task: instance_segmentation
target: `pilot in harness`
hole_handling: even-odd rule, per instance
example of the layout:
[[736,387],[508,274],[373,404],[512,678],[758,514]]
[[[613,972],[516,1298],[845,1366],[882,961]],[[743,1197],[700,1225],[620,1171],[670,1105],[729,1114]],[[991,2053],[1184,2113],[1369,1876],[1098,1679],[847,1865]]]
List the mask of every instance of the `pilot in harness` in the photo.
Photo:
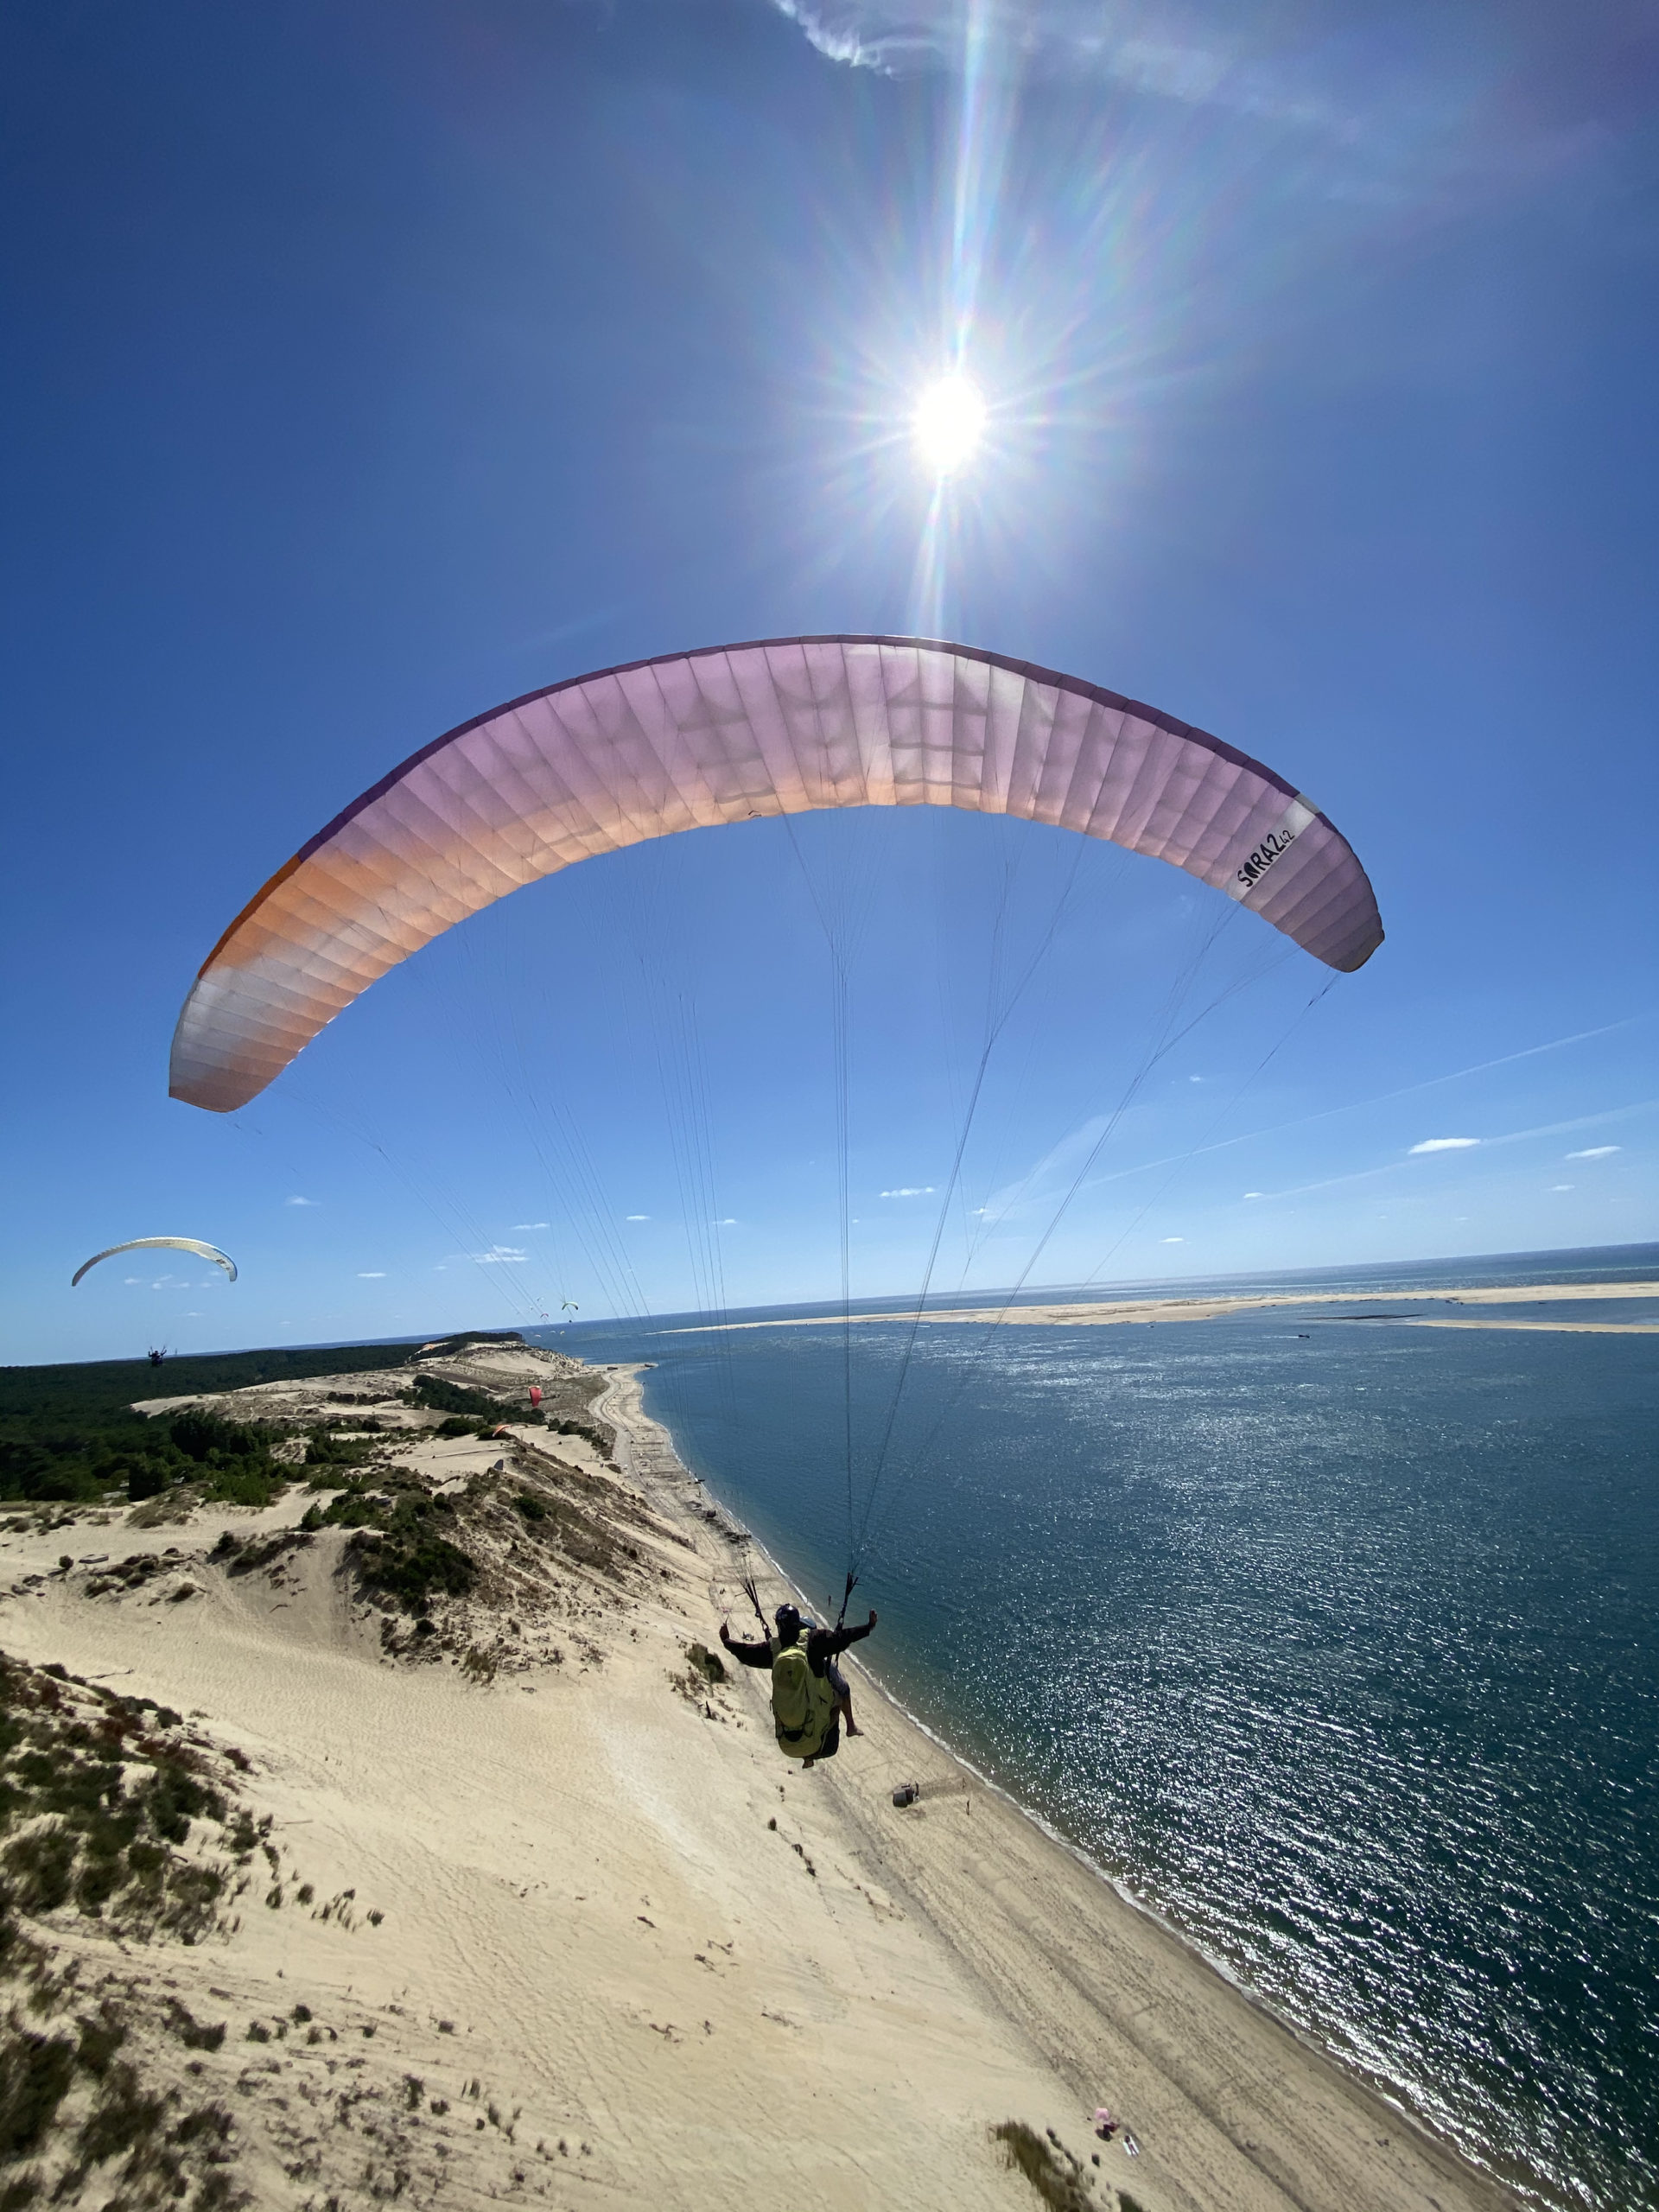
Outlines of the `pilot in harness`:
[[827,1629],[804,1620],[798,1608],[787,1603],[776,1609],[773,1629],[762,1643],[734,1640],[728,1624],[722,1623],[719,1637],[724,1649],[743,1666],[770,1669],[775,1733],[780,1750],[808,1767],[838,1752],[843,1718],[849,1736],[861,1733],[853,1718],[849,1688],[836,1660],[848,1647],[868,1636],[878,1622],[874,1610],[864,1624]]

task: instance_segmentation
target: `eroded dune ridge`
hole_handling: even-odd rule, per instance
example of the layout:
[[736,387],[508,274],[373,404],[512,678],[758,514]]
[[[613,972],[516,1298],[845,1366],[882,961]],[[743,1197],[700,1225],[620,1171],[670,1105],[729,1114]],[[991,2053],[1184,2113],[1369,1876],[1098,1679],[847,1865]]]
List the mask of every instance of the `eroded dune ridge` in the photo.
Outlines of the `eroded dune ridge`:
[[[778,1756],[759,1675],[721,1665],[713,1632],[738,1595],[745,1547],[643,1411],[637,1376],[499,1341],[429,1351],[406,1368],[232,1392],[204,1409],[224,1422],[281,1424],[283,1489],[264,1507],[214,1501],[209,1480],[171,1484],[137,1506],[9,1508],[0,1529],[5,2024],[0,2126],[0,2204],[349,2206],[375,2202],[702,2208],[760,2193],[830,2207],[1147,2207],[1147,2212],[1450,2212],[1504,2202],[1501,2190],[1268,2016],[861,1682],[861,1738],[808,1774]],[[1122,2126],[1103,2143],[1086,2117],[1105,2102]]]

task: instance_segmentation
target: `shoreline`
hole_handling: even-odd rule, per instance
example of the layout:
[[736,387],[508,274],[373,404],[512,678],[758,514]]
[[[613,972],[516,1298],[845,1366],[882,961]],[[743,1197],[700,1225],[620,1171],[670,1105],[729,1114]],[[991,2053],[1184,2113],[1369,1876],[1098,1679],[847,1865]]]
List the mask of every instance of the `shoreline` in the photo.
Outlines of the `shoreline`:
[[[164,1702],[202,1744],[226,1746],[264,1839],[233,1918],[200,1946],[128,1948],[71,1904],[33,1923],[62,1964],[131,1974],[133,2037],[158,2089],[182,2078],[172,2005],[218,2029],[188,2071],[233,2114],[239,2168],[263,2206],[358,2201],[376,2169],[423,2211],[545,2200],[563,2212],[715,2212],[758,2193],[848,2212],[906,2202],[966,2212],[1038,2212],[1038,2196],[995,2138],[1012,2125],[1079,2212],[1512,2212],[1533,2177],[1494,2177],[1382,2086],[1280,2018],[1088,1855],[947,1746],[854,1659],[861,1735],[810,1773],[779,1756],[762,1675],[708,1662],[722,1609],[738,1617],[745,1532],[681,1461],[670,1431],[646,1411],[638,1363],[606,1368],[594,1408],[615,1445],[523,1424],[450,1440],[399,1424],[397,1481],[464,1503],[481,1587],[419,1623],[352,1577],[349,1529],[317,1524],[303,1480],[265,1508],[186,1503],[175,1516],[109,1505],[68,1524],[47,1514],[0,1529],[0,1643],[25,1663]],[[443,1363],[450,1379],[513,1390],[575,1364],[537,1348],[483,1347]],[[248,1401],[302,1418],[296,1384],[251,1386]],[[1126,2132],[1103,2145],[1086,2116],[1104,2102]]]
[[[1659,1298],[1659,1281],[1634,1283],[1466,1287],[1429,1292],[1400,1290],[1286,1293],[1234,1296],[1140,1298],[911,1312],[869,1313],[695,1325],[662,1332],[674,1335],[786,1328],[823,1328],[846,1324],[908,1323],[1055,1326],[1140,1325],[1207,1320],[1251,1312],[1337,1305],[1395,1303],[1496,1306]],[[1425,1315],[1357,1315],[1331,1318],[1389,1321],[1395,1325],[1563,1331],[1585,1333],[1659,1334],[1659,1323]]]
[[[1086,1912],[1090,1892],[1113,1916],[1124,1916],[1114,1949],[1153,1955],[1167,1970],[1173,1949],[1187,1977],[1198,1978],[1200,2009],[1239,2010],[1262,2037],[1283,2043],[1310,2070],[1335,2076],[1364,2126],[1404,2126],[1438,2172],[1435,2185],[1454,2202],[1498,2209],[1534,2196],[1538,2177],[1518,2171],[1505,2179],[1477,2161],[1409,2103],[1401,2086],[1332,2049],[1315,2033],[1287,2018],[1156,1904],[1135,1893],[1122,1879],[1006,1785],[977,1766],[912,1711],[871,1670],[860,1645],[847,1655],[863,1696],[877,1695],[904,1738],[919,1738],[931,1760],[944,1763],[949,1777],[932,1776],[932,1787],[941,1799],[950,1797],[949,1776],[965,1777],[959,1793],[971,1802],[976,1789],[993,1799],[1009,1821],[1034,1837],[1033,1858],[1050,1853],[1061,1856],[1086,1888],[1076,1900]],[[655,1433],[683,1484],[713,1499],[729,1542],[734,1535],[766,1565],[766,1577],[810,1611],[810,1600],[762,1544],[680,1459],[670,1429],[645,1409],[642,1376],[652,1362],[629,1363],[614,1390],[633,1402],[617,1404],[610,1389],[595,1404],[623,1434]],[[944,1938],[979,1974],[984,1970],[979,1947],[969,1938],[969,1920],[917,1885],[918,1894]],[[1300,2189],[1289,2193],[1299,2206],[1330,2202],[1348,2212],[1351,2206],[1375,2202],[1437,2203],[1434,2197],[1348,2196],[1323,2199],[1317,2189],[1305,2197]],[[1006,1963],[995,1985],[1000,2001],[1018,2018],[1035,2008],[1015,1995],[1020,1977]],[[850,1748],[845,1742],[836,1763],[818,1771],[827,1782],[848,1783],[850,1775],[841,1771]],[[1304,2082],[1297,2086],[1317,2102],[1327,2083]],[[1198,2198],[1205,2209],[1236,2200],[1224,2194]],[[1252,2040],[1237,2018],[1227,2024],[1242,2042]],[[1377,2148],[1395,2147],[1392,2136],[1369,2139]],[[1243,2147],[1253,2154],[1262,2146],[1248,2138]],[[1212,2003],[1203,2006],[1204,1983]],[[1120,2111],[1119,2097],[1106,2100]]]

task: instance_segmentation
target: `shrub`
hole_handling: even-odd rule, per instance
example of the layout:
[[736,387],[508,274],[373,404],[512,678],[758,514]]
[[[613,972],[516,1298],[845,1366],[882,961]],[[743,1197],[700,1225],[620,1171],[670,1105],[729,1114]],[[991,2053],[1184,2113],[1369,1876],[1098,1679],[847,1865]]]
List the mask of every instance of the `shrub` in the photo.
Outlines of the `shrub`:
[[171,1441],[186,1457],[199,1463],[207,1463],[215,1452],[226,1459],[265,1457],[270,1439],[267,1433],[252,1425],[226,1421],[202,1408],[189,1408],[173,1418],[169,1425]]
[[1041,2137],[1026,2123],[1009,2120],[991,2129],[993,2139],[1001,2144],[1010,2164],[1023,2173],[1051,2212],[1092,2212],[1088,2190],[1074,2162],[1056,2156]]
[[489,1393],[451,1383],[439,1377],[419,1373],[408,1395],[410,1402],[448,1415],[469,1415],[473,1423],[486,1415],[499,1422],[505,1409],[501,1401]]
[[75,2046],[66,2038],[46,2037],[13,2028],[1,2043],[0,2092],[0,2163],[24,2158],[35,2148],[52,2125],[74,2075]]
[[423,1612],[434,1590],[450,1596],[466,1595],[477,1579],[478,1567],[469,1554],[435,1533],[411,1525],[390,1530],[378,1546],[362,1548],[359,1555],[359,1577],[366,1587],[381,1589],[398,1599],[407,1611]]
[[327,1424],[322,1424],[308,1430],[306,1461],[314,1486],[324,1486],[328,1477],[315,1471],[321,1469],[358,1466],[366,1462],[377,1446],[369,1438],[337,1437]]
[[0,1496],[36,1502],[90,1501],[100,1495],[102,1487],[86,1461],[87,1444],[79,1438],[66,1437],[39,1440],[10,1440],[0,1443]]
[[204,1493],[209,1500],[255,1508],[267,1507],[286,1485],[286,1477],[267,1462],[264,1464],[221,1466],[210,1470]]

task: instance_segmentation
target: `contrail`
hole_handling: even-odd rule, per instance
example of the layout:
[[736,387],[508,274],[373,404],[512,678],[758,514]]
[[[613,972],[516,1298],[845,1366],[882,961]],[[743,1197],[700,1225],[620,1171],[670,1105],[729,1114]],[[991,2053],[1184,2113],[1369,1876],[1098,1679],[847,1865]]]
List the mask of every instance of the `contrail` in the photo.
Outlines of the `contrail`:
[[[1478,1141],[1478,1148],[1482,1149],[1562,1134],[1630,1117],[1659,1107],[1659,1097],[1613,1109]],[[1252,1194],[1256,1199],[1269,1201],[1307,1193],[1395,1173],[1413,1164],[1411,1155],[1373,1168],[1283,1191]]]
[[1242,1145],[1339,1115],[1419,1093],[1483,1072],[1602,1036],[1650,1019],[1658,1009],[1652,1009],[1596,1029],[1575,1033],[1379,1095],[1372,1099],[1350,1102],[1252,1132],[1199,1147],[1193,1152],[1152,1160],[1093,1179],[1086,1187],[1092,1189],[1157,1168]]

